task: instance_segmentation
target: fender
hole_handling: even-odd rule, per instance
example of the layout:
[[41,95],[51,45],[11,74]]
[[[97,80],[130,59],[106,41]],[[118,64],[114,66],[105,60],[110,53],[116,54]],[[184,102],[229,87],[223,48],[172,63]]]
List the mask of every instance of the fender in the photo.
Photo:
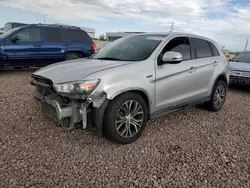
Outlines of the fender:
[[104,91],[107,95],[107,99],[110,100],[114,99],[117,96],[123,93],[131,91],[136,91],[142,93],[143,93],[144,97],[148,98],[146,99],[148,100],[144,102],[147,102],[149,112],[150,112],[154,109],[153,104],[154,106],[154,93],[150,94],[149,93],[148,91],[140,87],[134,86],[129,87],[125,86],[113,86],[115,87],[111,87]]
[[107,93],[106,94],[106,99],[102,105],[98,108],[93,108],[92,111],[92,120],[94,124],[96,127],[97,133],[98,135],[102,135],[102,125],[105,111],[109,103],[109,101],[113,99],[120,94],[130,91],[138,91],[142,92],[147,96],[149,104],[148,103],[149,111],[150,111],[152,103],[151,98],[150,98],[148,93],[145,89],[138,87],[128,87],[118,86],[120,87],[115,86],[113,87],[111,87],[103,92]]
[[[215,80],[213,84],[212,89],[210,94],[210,98],[211,96],[213,91],[216,83],[217,83],[218,80],[221,80],[226,81],[227,86],[229,86],[229,81],[227,75],[226,77],[226,73],[222,73],[218,75]],[[221,79],[222,78],[224,79]]]
[[150,99],[149,94],[145,89],[138,87],[134,87],[118,86],[114,86],[116,87],[112,87],[104,91],[107,95],[107,99],[111,100],[120,94],[125,92],[132,91],[141,91],[148,96],[149,101]]

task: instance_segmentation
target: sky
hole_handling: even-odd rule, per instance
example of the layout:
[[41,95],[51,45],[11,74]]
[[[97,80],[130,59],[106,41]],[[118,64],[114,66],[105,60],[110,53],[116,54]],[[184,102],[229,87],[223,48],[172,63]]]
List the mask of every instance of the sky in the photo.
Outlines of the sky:
[[47,24],[54,23],[68,24],[83,27],[90,27],[96,29],[96,37],[109,32],[137,31],[148,32],[169,32],[173,21],[174,23],[174,31],[192,33],[208,37],[216,41],[226,48],[234,51],[243,50],[245,46],[246,39],[250,37],[250,0],[153,0],[63,0],[0,0],[0,27],[9,22],[38,23],[44,23],[44,17]]

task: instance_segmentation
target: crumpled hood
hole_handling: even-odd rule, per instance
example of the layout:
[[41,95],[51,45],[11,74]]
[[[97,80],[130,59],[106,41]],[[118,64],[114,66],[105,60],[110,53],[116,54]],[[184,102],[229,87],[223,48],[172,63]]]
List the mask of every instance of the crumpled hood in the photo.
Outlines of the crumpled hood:
[[47,78],[53,81],[53,83],[61,83],[74,81],[81,80],[85,77],[96,72],[111,68],[125,65],[130,63],[132,62],[118,61],[97,60],[95,59],[74,59],[76,60],[65,61],[47,66],[38,70],[32,74]]
[[250,73],[250,63],[240,62],[230,62],[229,65],[229,70],[233,70],[244,71],[249,71]]

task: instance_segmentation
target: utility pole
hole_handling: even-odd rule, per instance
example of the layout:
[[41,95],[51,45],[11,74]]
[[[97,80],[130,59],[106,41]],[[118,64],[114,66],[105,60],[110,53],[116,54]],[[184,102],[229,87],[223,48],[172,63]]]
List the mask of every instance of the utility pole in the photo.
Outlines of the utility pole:
[[248,44],[248,40],[247,38],[244,51],[246,51]]
[[44,23],[45,25],[45,20],[47,15],[44,15]]
[[171,32],[173,31],[174,22],[172,22],[170,33]]

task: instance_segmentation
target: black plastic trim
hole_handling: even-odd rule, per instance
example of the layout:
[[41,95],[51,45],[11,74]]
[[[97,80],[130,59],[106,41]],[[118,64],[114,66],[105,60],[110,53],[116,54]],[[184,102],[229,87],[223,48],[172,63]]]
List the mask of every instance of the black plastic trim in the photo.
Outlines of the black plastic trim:
[[184,103],[176,106],[167,108],[162,110],[157,111],[151,114],[150,115],[150,121],[151,119],[155,119],[157,118],[168,114],[178,110],[182,109],[186,107],[191,106],[202,103],[203,102],[209,101],[210,100],[210,96],[209,96],[207,97],[206,97],[192,101],[188,103]]
[[108,107],[109,101],[110,100],[105,100],[105,101],[99,108],[95,108],[93,107],[91,112],[92,114],[92,121],[94,125],[96,128],[96,130],[97,134],[102,135],[102,127],[104,115],[107,105]]
[[[219,77],[224,76],[226,78],[226,75],[223,73],[222,73],[218,75],[213,85],[211,94],[209,95],[211,96],[213,92],[214,88],[216,84],[219,79]],[[226,83],[227,87],[229,86],[229,80],[226,79]]]

